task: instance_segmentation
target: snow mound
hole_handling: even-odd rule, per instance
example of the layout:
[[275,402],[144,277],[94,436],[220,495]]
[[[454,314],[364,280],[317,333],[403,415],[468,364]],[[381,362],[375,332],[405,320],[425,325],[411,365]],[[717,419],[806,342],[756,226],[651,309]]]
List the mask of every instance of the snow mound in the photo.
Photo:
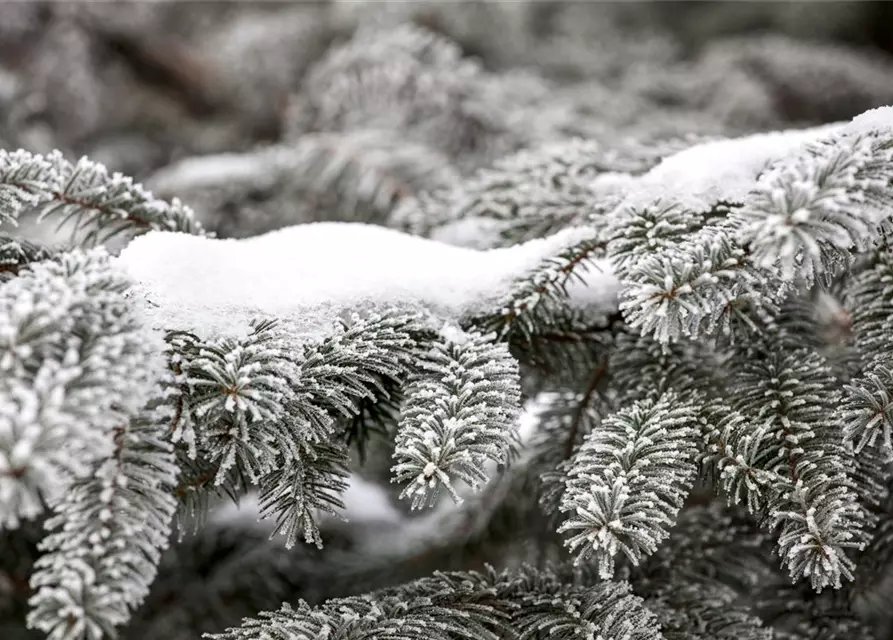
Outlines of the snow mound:
[[659,199],[680,204],[694,210],[705,210],[718,201],[739,202],[753,189],[760,174],[772,164],[796,152],[806,144],[819,140],[852,125],[832,124],[814,128],[764,133],[739,138],[712,141],[694,146],[668,157],[629,186],[630,192],[622,206],[640,207]]
[[873,131],[885,130],[888,131],[893,130],[893,106],[883,106],[865,112],[854,118],[851,123],[846,126],[846,132],[855,134],[866,133]]
[[[549,237],[509,248],[482,251],[454,246],[381,227],[355,223],[324,222],[294,226],[246,239],[216,239],[169,232],[150,232],[133,240],[116,260],[135,282],[135,293],[147,299],[156,328],[189,330],[203,337],[245,334],[253,317],[277,317],[288,321],[299,334],[316,339],[329,332],[335,319],[344,313],[397,307],[412,310],[424,310],[446,322],[497,309],[500,299],[510,291],[512,283],[544,261],[593,233],[585,228],[569,229]],[[619,284],[606,263],[599,264],[571,287],[573,301],[580,307],[602,306],[605,312],[615,309]]]
[[893,107],[886,106],[870,110],[848,122],[831,124],[812,128],[764,133],[737,138],[707,142],[687,149],[668,157],[655,167],[629,185],[630,193],[622,204],[626,206],[642,206],[657,199],[675,202],[696,210],[703,210],[720,201],[740,202],[756,184],[759,177],[769,166],[796,153],[806,145],[837,134],[856,135],[877,131],[893,131]]

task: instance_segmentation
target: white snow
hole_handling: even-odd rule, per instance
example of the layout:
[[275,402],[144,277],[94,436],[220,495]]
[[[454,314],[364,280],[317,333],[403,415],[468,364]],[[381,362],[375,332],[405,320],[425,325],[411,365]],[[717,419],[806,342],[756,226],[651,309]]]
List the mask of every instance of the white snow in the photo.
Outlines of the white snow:
[[[500,299],[509,291],[513,282],[549,258],[593,232],[584,228],[569,229],[549,237],[509,248],[481,251],[447,244],[372,225],[330,222],[298,225],[246,239],[216,239],[169,232],[151,232],[135,239],[122,252],[116,262],[136,281],[135,293],[148,299],[155,328],[190,330],[201,336],[239,335],[248,330],[250,319],[261,316],[286,319],[298,334],[316,338],[328,332],[339,314],[391,307],[427,311],[442,322],[453,322],[472,313],[497,310]],[[604,262],[586,273],[586,286],[576,282],[572,288],[580,306],[605,305],[614,310],[619,283]]]
[[837,134],[856,134],[880,129],[893,130],[893,107],[882,107],[865,112],[849,122],[835,123],[812,128],[763,133],[732,139],[707,142],[688,148],[665,159],[650,171],[628,185],[629,194],[623,202],[624,206],[640,206],[660,198],[670,202],[677,202],[695,209],[703,209],[718,201],[740,201],[754,188],[761,173],[772,164],[796,153],[806,145]]
[[404,519],[403,514],[394,507],[386,490],[379,485],[352,473],[348,480],[348,485],[345,491],[341,496],[345,509],[339,514],[352,524],[364,523],[402,523]]
[[657,199],[678,203],[696,210],[702,210],[719,201],[741,201],[754,186],[760,173],[771,164],[795,152],[807,143],[818,140],[844,128],[844,124],[832,124],[814,128],[764,133],[739,138],[707,142],[684,150],[669,157],[627,187],[631,190],[621,206],[643,206]]
[[855,134],[864,133],[875,130],[889,130],[893,129],[893,106],[884,106],[867,111],[854,118],[845,128],[846,132]]

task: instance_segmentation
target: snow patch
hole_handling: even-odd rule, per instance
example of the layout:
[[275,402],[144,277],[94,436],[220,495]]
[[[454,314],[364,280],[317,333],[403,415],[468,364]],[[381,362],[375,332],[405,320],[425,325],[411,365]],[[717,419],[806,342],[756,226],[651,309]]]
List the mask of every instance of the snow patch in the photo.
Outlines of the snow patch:
[[706,142],[684,150],[667,158],[629,186],[630,193],[621,206],[644,206],[656,200],[675,202],[696,210],[703,210],[720,201],[739,202],[752,190],[760,174],[773,163],[795,152],[806,144],[831,135],[848,125],[832,124],[814,128],[764,133],[739,138]]
[[845,128],[846,133],[857,134],[881,130],[885,130],[890,131],[893,127],[893,106],[885,106],[866,111],[855,118]]
[[345,491],[341,496],[345,508],[339,514],[350,523],[402,523],[405,518],[392,504],[388,494],[382,486],[367,480],[356,474],[351,474],[348,480],[348,485]]
[[[245,334],[253,317],[276,317],[285,320],[299,334],[315,339],[328,333],[335,319],[346,313],[393,308],[426,311],[442,322],[453,322],[475,314],[495,311],[513,283],[544,261],[593,233],[587,228],[568,229],[549,237],[506,248],[481,251],[421,238],[383,227],[354,223],[324,222],[289,227],[246,239],[217,239],[170,232],[150,232],[131,241],[116,261],[135,282],[134,293],[148,299],[152,324],[155,328],[189,330],[203,337]],[[615,310],[619,284],[605,261],[583,274],[584,282],[574,282],[572,303],[582,306],[604,305],[606,313]]]

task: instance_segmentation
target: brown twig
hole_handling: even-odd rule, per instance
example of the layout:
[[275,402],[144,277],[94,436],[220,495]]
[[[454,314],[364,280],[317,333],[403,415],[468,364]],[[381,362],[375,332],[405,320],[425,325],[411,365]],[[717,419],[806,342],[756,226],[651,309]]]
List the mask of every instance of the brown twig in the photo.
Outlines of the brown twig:
[[191,489],[199,489],[203,487],[213,480],[217,476],[218,469],[214,468],[203,473],[194,479],[178,486],[174,491],[175,495],[179,498],[183,498]]
[[565,448],[565,459],[570,458],[573,452],[574,445],[586,410],[593,395],[608,369],[608,357],[604,356],[594,371],[592,376],[581,400],[575,410]]
[[[577,265],[589,258],[592,253],[605,247],[605,243],[594,243],[577,254],[557,271],[561,275],[569,275]],[[508,310],[503,316],[503,321],[504,325],[508,325],[520,315],[520,313],[528,309],[527,304],[520,304],[517,308]],[[548,281],[534,288],[533,293],[538,295],[544,293],[548,288],[554,284],[554,281]]]
[[143,81],[167,91],[175,97],[195,116],[210,116],[221,107],[221,96],[215,94],[209,81],[209,73],[195,54],[186,47],[170,38],[158,42],[157,35],[150,40],[137,33],[130,33],[122,29],[113,29],[104,25],[92,24],[91,29],[110,50],[120,56]]

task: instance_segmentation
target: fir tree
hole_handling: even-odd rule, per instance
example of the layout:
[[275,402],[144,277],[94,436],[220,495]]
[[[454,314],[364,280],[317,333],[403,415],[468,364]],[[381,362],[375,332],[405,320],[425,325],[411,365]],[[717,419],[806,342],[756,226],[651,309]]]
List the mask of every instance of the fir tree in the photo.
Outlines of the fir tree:
[[[0,633],[63,640],[122,638],[501,640],[596,638],[617,640],[889,638],[893,556],[890,461],[893,456],[893,273],[890,238],[893,203],[893,108],[883,107],[829,126],[746,136],[705,136],[702,130],[628,137],[574,121],[585,109],[538,75],[488,69],[444,35],[402,21],[397,9],[389,19],[357,29],[310,62],[290,61],[288,74],[307,66],[278,141],[265,147],[180,160],[150,178],[156,193],[95,160],[9,148],[0,159]],[[551,42],[535,41],[541,70],[553,67],[553,46],[584,55],[569,32]],[[713,78],[687,78],[692,110],[711,111]],[[29,221],[63,227],[65,243],[27,237]],[[639,109],[653,109],[637,79],[626,78]],[[70,24],[81,51],[88,27]],[[284,22],[283,39],[308,29]],[[198,215],[177,196],[196,199]]]

